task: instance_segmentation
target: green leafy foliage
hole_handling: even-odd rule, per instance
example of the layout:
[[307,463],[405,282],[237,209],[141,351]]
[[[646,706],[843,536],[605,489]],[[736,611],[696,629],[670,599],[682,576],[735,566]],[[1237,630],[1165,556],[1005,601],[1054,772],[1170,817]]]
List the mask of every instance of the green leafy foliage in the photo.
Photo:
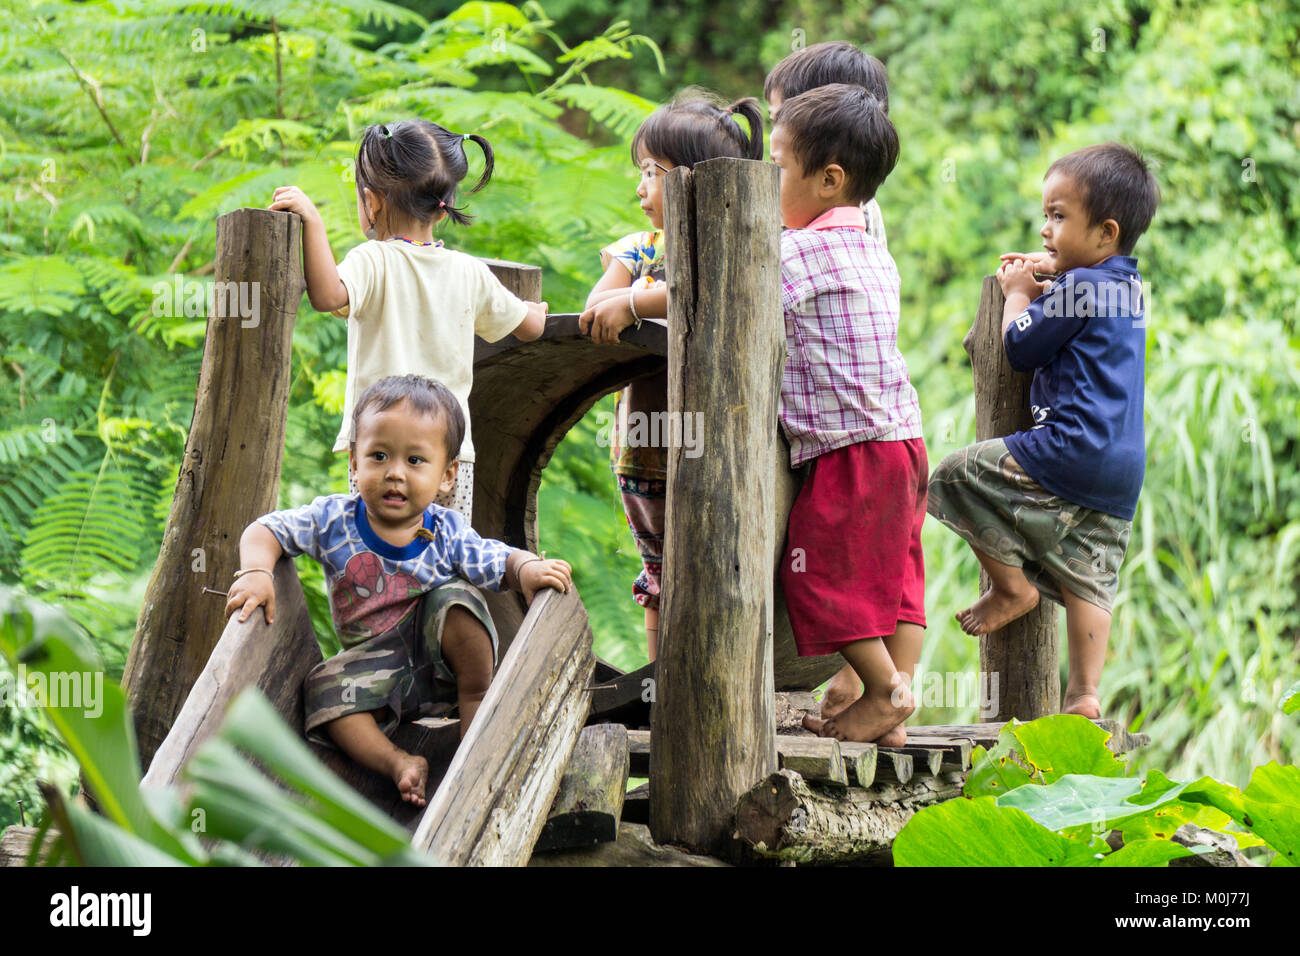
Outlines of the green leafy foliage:
[[[1229,833],[1241,847],[1265,846],[1276,851],[1275,865],[1293,864],[1300,834],[1300,768],[1271,764],[1258,768],[1245,792],[1208,777],[1181,784],[1152,769],[1143,777],[1124,775],[1124,767],[1104,745],[1109,736],[1083,717],[1063,714],[1026,723],[1009,722],[992,752],[977,748],[962,798],[922,810],[902,829],[893,847],[897,865],[1162,866],[1193,851],[1170,841],[1185,823]],[[1123,846],[1113,853],[1105,835],[1116,832]],[[1248,832],[1231,829],[1235,823]]]
[[50,862],[92,866],[259,865],[255,852],[266,852],[306,865],[427,865],[432,861],[412,848],[407,833],[360,797],[319,762],[256,689],[243,693],[231,704],[220,732],[201,746],[183,772],[190,789],[184,798],[176,788],[142,789],[138,751],[123,692],[112,682],[103,682],[103,668],[87,636],[65,615],[0,585],[0,655],[13,668],[26,668],[28,685],[40,689],[34,699],[76,761],[100,812],[84,810],[54,786],[43,789],[49,807],[41,830],[54,824],[59,834],[50,851]]

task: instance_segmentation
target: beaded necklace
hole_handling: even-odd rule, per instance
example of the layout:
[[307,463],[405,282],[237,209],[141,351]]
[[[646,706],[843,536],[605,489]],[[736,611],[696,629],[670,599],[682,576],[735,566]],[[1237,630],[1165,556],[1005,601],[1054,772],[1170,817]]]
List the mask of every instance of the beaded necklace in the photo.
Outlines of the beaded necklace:
[[428,241],[428,242],[413,240],[400,236],[394,236],[384,241],[401,241],[419,247],[443,247],[443,240]]

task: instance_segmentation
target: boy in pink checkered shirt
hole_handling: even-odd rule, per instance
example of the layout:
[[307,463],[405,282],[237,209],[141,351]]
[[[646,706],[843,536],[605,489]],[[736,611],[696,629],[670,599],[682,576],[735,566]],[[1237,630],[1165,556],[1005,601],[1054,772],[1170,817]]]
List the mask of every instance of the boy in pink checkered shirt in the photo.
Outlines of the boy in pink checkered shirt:
[[868,234],[860,204],[872,198],[895,164],[899,148],[897,134],[877,98],[859,86],[832,83],[784,101],[771,137],[771,157],[781,170],[782,288],[787,344],[779,417],[791,447],[791,467],[808,466],[807,476],[790,515],[781,579],[800,656],[840,653],[863,682],[864,695],[838,712],[804,722],[822,736],[900,746],[907,740],[903,722],[915,710],[909,684],[919,660],[924,628],[924,567],[920,534],[926,511],[928,469],[918,400],[897,345],[900,276],[886,248]]

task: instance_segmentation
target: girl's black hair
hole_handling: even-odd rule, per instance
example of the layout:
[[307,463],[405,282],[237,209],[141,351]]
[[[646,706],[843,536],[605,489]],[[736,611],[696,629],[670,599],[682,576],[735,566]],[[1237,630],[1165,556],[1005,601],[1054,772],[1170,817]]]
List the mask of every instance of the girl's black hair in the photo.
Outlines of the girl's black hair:
[[490,181],[494,167],[494,153],[487,140],[476,134],[456,134],[430,121],[417,119],[388,124],[368,126],[364,132],[356,164],[356,183],[359,195],[364,188],[383,195],[387,204],[423,224],[430,222],[444,212],[458,225],[468,225],[472,218],[454,205],[457,187],[469,170],[463,141],[470,138],[480,146],[486,159],[484,173],[470,192],[477,192]]
[[[632,139],[631,152],[634,163],[639,163],[641,153],[667,160],[673,164],[692,168],[696,163],[719,157],[731,157],[761,160],[763,155],[763,123],[757,100],[749,96],[728,105],[717,94],[692,86],[678,94],[671,103],[659,107],[642,124]],[[748,136],[741,128],[738,119],[744,117],[749,129]]]

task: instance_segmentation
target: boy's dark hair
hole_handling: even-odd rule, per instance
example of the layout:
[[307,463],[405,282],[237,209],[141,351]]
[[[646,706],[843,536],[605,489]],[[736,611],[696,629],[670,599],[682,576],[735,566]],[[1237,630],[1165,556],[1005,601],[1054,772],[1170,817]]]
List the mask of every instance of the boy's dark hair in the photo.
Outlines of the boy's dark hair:
[[1072,180],[1080,190],[1084,207],[1091,227],[1113,218],[1119,226],[1119,255],[1130,255],[1140,237],[1147,229],[1161,198],[1159,186],[1146,161],[1137,151],[1121,143],[1111,142],[1083,148],[1058,159],[1049,167],[1044,180],[1056,172]]
[[372,408],[381,412],[403,401],[408,402],[417,413],[439,417],[444,426],[444,441],[449,463],[457,458],[464,438],[465,418],[459,402],[451,391],[442,383],[419,375],[409,374],[401,376],[388,376],[369,386],[359,398],[353,412],[352,443],[355,447],[359,424],[363,413]]
[[845,84],[831,84],[815,88],[782,103],[777,124],[783,130],[805,176],[834,163],[844,168],[848,190],[846,198],[860,204],[871,199],[897,163],[900,148],[897,133],[879,101],[862,87]]
[[[676,166],[691,168],[698,162],[721,157],[731,157],[761,160],[763,153],[763,123],[757,100],[749,96],[728,105],[718,95],[697,87],[691,87],[682,91],[668,104],[659,107],[643,122],[634,135],[631,146],[632,162],[639,163],[641,153],[667,160]],[[749,128],[748,136],[740,128],[736,114],[744,118]]]
[[783,102],[818,87],[839,83],[863,87],[880,101],[883,111],[888,114],[887,70],[881,61],[847,42],[832,41],[815,44],[786,56],[767,75],[764,86],[764,98],[770,100],[774,92],[779,93]]
[[356,163],[356,184],[359,195],[367,188],[384,196],[387,203],[422,224],[431,222],[443,211],[458,225],[467,225],[472,218],[454,205],[457,186],[469,171],[464,139],[474,140],[484,152],[486,163],[484,172],[471,192],[477,192],[490,180],[494,167],[494,153],[488,141],[477,134],[456,134],[430,121],[415,119],[390,124],[368,126],[364,132]]

